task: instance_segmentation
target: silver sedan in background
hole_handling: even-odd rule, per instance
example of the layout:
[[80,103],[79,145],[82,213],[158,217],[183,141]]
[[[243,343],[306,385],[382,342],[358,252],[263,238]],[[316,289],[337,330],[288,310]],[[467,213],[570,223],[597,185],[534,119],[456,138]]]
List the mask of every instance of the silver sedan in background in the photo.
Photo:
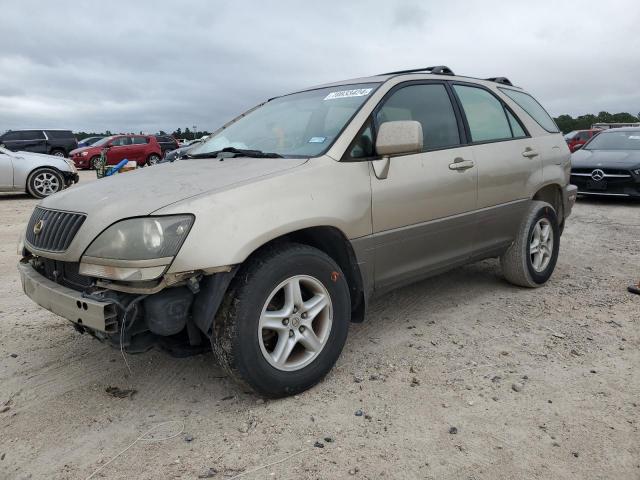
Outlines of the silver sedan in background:
[[0,146],[0,192],[26,192],[36,198],[43,198],[60,191],[78,181],[79,177],[75,166],[72,161],[61,157],[20,151],[15,153]]

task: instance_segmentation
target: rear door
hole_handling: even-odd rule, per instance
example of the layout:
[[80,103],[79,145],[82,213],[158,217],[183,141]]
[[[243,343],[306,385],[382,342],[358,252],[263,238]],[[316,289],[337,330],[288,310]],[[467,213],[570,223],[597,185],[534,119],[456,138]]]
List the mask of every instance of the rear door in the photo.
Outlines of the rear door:
[[42,130],[26,130],[20,132],[21,142],[21,150],[37,153],[47,153],[47,138]]
[[[449,88],[442,82],[433,81],[402,84],[390,91],[373,114],[374,128],[387,121],[412,120],[420,122],[423,128],[424,148],[422,153],[398,156],[391,159],[387,178],[379,179],[372,172],[372,213],[375,253],[375,275],[376,289],[384,291],[465,261],[471,253],[474,226],[473,211],[476,207],[477,175],[471,148],[464,146],[465,140],[460,117],[453,102]],[[365,141],[366,131],[358,149],[374,140]]]
[[464,115],[465,128],[473,149],[478,175],[477,221],[478,225],[474,242],[474,255],[485,256],[503,248],[511,242],[514,237],[529,203],[532,186],[542,184],[542,171],[541,152],[537,150],[525,128],[506,104],[488,89],[475,84],[454,83],[453,88]]
[[131,153],[129,159],[129,160],[133,160],[139,163],[142,163],[146,161],[146,156],[148,141],[147,137],[143,136],[133,136],[132,139]]

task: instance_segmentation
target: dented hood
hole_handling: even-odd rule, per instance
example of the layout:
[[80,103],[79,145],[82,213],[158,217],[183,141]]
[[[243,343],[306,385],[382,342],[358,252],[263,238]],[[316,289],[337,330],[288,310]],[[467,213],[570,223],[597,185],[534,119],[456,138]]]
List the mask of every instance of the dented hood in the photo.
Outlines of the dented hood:
[[304,164],[308,159],[266,158],[248,158],[209,159],[192,159],[160,164],[74,186],[44,199],[40,205],[46,208],[83,213],[87,214],[87,218],[65,254],[46,254],[50,257],[70,260],[77,259],[92,240],[104,229],[115,222],[125,218],[148,215],[164,207],[198,195],[212,194],[239,185],[252,182]]

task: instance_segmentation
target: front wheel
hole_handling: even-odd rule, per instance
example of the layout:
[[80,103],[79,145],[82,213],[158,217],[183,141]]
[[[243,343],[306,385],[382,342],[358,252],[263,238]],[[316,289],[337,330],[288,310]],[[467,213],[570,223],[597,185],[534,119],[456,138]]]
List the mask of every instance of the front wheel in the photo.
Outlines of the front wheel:
[[350,299],[348,285],[341,270],[332,258],[312,247],[296,244],[287,244],[268,251],[249,260],[234,279],[214,324],[213,350],[218,362],[240,383],[248,386],[260,394],[269,397],[281,397],[298,393],[311,387],[321,380],[337,361],[346,340],[350,319]]
[[29,194],[36,198],[43,198],[60,191],[64,188],[64,180],[61,174],[52,168],[41,168],[41,169],[34,171],[29,177],[27,181],[27,190]]
[[520,227],[515,241],[501,257],[501,263],[503,274],[508,281],[516,285],[527,287],[538,287],[544,285],[552,275],[557,261],[560,243],[560,230],[557,216],[555,210],[550,204],[540,201],[532,201],[529,210]]

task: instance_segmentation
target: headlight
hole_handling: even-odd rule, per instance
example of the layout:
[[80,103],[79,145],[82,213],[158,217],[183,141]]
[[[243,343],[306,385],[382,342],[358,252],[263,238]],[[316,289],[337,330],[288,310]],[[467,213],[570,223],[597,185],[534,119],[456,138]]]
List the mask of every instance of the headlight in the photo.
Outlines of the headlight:
[[76,165],[75,164],[72,160],[68,159],[65,159],[65,161],[70,168],[73,173],[76,173],[77,171]]
[[94,240],[81,259],[80,274],[122,280],[149,280],[159,277],[177,254],[193,223],[194,217],[190,215],[166,216],[134,218],[118,222],[109,227]]
[[88,155],[88,151],[83,151],[82,153],[81,151],[81,156],[86,156]]
[[632,173],[636,175],[640,176],[640,168],[632,170]]

